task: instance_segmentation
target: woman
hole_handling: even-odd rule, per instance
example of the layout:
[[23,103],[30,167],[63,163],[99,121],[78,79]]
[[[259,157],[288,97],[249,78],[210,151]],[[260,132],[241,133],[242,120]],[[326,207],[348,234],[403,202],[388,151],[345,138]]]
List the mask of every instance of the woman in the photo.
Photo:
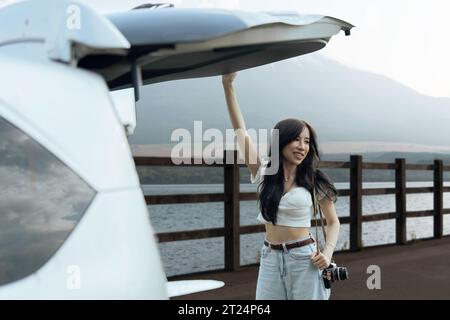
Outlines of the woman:
[[[251,173],[251,181],[258,184],[258,202],[261,211],[257,219],[265,224],[266,236],[261,252],[261,258],[256,291],[256,299],[329,299],[330,289],[325,288],[322,277],[322,270],[329,266],[338,237],[340,225],[334,206],[337,199],[337,191],[326,175],[318,169],[319,157],[315,131],[307,122],[296,119],[286,119],[277,123],[274,129],[279,129],[279,160],[277,174],[263,175],[264,169],[255,147],[246,130],[245,123],[234,92],[233,82],[237,73],[223,75],[222,79],[228,110],[241,150],[245,150],[245,162]],[[314,193],[326,220],[327,229],[326,242],[321,252],[316,252],[316,241],[310,233]],[[270,161],[267,167],[272,166]]]

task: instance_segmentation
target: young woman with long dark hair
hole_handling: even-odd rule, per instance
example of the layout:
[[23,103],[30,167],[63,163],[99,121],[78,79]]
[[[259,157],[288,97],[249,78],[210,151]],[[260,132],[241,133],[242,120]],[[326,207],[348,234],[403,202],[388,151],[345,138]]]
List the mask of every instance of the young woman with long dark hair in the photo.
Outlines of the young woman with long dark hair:
[[[236,73],[223,75],[222,80],[229,114],[241,150],[245,150],[244,160],[251,173],[251,182],[258,184],[258,200],[260,211],[257,219],[265,225],[266,235],[262,249],[255,299],[330,299],[330,289],[325,288],[322,276],[322,270],[329,267],[338,237],[340,225],[334,205],[337,199],[337,190],[327,175],[318,169],[320,160],[316,132],[306,121],[291,118],[280,121],[273,127],[278,130],[278,163],[263,164],[250,137],[247,133],[245,123],[237,101],[233,84]],[[326,221],[326,241],[322,251],[317,251],[317,241],[310,232],[311,220],[314,214],[313,203],[315,195]],[[263,174],[274,165],[279,165],[275,174]],[[272,135],[269,157],[275,144]]]

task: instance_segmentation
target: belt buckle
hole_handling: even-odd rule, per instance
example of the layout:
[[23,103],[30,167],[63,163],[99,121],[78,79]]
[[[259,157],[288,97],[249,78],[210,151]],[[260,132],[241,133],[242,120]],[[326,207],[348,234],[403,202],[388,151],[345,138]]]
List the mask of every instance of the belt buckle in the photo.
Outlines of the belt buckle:
[[272,249],[277,250],[283,250],[284,243],[282,244],[274,244],[267,242],[266,245]]

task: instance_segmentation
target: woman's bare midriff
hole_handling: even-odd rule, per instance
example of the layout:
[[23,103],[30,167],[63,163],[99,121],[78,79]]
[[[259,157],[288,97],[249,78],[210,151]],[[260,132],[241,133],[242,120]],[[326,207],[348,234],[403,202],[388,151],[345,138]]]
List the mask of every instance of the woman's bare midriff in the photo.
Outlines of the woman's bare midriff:
[[269,224],[265,224],[266,232],[266,238],[269,242],[274,243],[280,243],[298,239],[309,236],[309,228],[305,227],[295,227],[281,226]]

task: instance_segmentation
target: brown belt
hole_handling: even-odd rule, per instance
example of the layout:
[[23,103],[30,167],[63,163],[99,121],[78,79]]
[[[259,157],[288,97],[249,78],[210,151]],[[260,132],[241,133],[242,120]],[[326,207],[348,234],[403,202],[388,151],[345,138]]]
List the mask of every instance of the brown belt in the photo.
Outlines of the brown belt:
[[[308,238],[308,239],[292,243],[288,244],[285,245],[286,249],[291,249],[304,246],[315,242],[316,241],[312,238]],[[264,245],[276,250],[283,250],[283,245],[281,244],[271,244],[265,240],[264,241]]]

